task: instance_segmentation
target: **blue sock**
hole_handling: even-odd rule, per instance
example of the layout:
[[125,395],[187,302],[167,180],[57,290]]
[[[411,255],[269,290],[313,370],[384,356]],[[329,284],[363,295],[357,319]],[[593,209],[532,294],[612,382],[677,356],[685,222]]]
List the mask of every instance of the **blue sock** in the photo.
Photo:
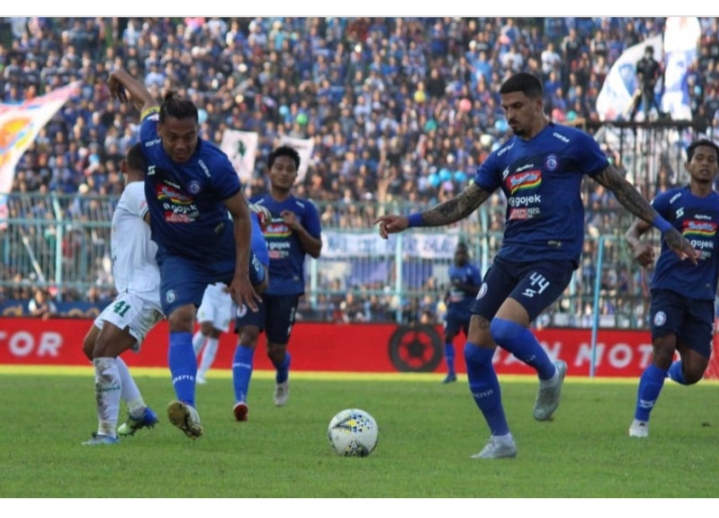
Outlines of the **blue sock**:
[[446,343],[444,347],[444,355],[448,370],[448,374],[452,375],[455,374],[455,349],[453,343]]
[[254,349],[240,344],[236,348],[232,366],[233,383],[236,402],[247,401],[247,397],[253,368],[253,363]]
[[495,370],[492,364],[493,350],[479,347],[468,341],[464,349],[470,391],[478,407],[483,414],[493,436],[500,436],[508,434],[509,430],[501,400],[500,388]]
[[168,363],[172,378],[172,383],[178,400],[182,401],[191,406],[195,407],[195,379],[197,371],[197,361],[192,343],[192,333],[188,332],[171,331],[170,335],[168,355]]
[[490,330],[492,337],[496,343],[513,354],[518,359],[531,366],[537,371],[540,380],[548,380],[552,378],[556,372],[556,367],[530,330],[512,321],[501,319],[495,317],[490,324]]
[[682,361],[678,360],[673,362],[670,367],[668,371],[668,377],[674,381],[678,383],[684,385],[688,385],[684,377],[682,366]]
[[654,406],[663,386],[667,371],[659,368],[651,363],[641,375],[638,390],[637,403],[635,413],[635,419],[643,421],[649,421],[649,415]]
[[288,378],[289,374],[289,370],[291,359],[290,353],[286,352],[284,361],[278,364],[273,361],[273,364],[276,370],[276,383],[284,383]]

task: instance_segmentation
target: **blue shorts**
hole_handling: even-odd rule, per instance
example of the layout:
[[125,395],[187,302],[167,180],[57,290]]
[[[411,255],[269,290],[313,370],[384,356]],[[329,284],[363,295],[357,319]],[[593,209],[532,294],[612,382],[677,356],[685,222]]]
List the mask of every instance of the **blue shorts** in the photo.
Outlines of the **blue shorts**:
[[296,310],[300,295],[274,295],[262,294],[262,303],[258,303],[258,311],[254,312],[247,309],[244,305],[238,308],[235,331],[247,326],[255,326],[266,333],[268,341],[279,344],[287,344],[295,321]]
[[571,279],[576,264],[572,261],[548,261],[528,263],[520,263],[497,257],[485,275],[484,280],[476,299],[472,304],[470,311],[491,321],[507,298],[512,298],[521,304],[527,312],[531,322],[549,306],[561,296]]
[[[160,294],[163,313],[168,317],[176,308],[189,304],[199,307],[205,290],[208,285],[220,282],[229,285],[233,278],[236,264],[234,259],[217,262],[211,260],[205,261],[199,261],[176,255],[168,254],[158,254],[157,258],[161,279]],[[265,270],[255,256],[251,253],[249,277],[252,284],[259,284],[264,280]]]
[[468,333],[471,315],[460,315],[448,312],[445,317],[444,330],[445,336],[454,337],[462,330],[467,337]]
[[651,291],[651,304],[650,308],[652,340],[665,336],[674,334],[677,338],[677,345],[683,345],[707,358],[711,355],[713,336],[714,308],[714,301],[693,299],[679,294],[671,290],[655,289]]

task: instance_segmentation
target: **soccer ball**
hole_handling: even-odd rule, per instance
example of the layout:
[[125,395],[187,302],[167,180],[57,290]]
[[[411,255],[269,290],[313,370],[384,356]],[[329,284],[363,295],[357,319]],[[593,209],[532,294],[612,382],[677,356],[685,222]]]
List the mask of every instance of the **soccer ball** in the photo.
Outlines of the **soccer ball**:
[[375,449],[378,439],[378,429],[376,421],[369,413],[360,409],[345,409],[334,416],[329,425],[327,434],[330,444],[338,455],[353,457],[366,457]]

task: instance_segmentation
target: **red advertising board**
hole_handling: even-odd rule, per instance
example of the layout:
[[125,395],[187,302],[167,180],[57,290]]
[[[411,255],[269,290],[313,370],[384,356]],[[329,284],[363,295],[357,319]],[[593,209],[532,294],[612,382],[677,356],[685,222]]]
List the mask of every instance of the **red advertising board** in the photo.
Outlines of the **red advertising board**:
[[[389,324],[350,324],[298,323],[294,328],[290,344],[293,371],[355,372],[443,372],[441,330],[430,328],[418,331]],[[0,318],[0,365],[88,365],[81,348],[83,339],[93,321],[88,319],[59,319],[47,321],[27,318]],[[635,331],[601,330],[597,338],[595,375],[606,377],[638,377],[652,359],[649,332]],[[589,376],[592,356],[590,329],[543,329],[536,331],[537,337],[551,356],[566,360],[570,376]],[[163,367],[167,365],[168,322],[162,321],[147,337],[139,354],[127,353],[123,356],[130,366]],[[534,374],[533,370],[499,348],[494,359],[497,372],[501,374]],[[214,368],[229,369],[234,351],[236,335],[223,334]],[[273,368],[264,353],[264,342],[262,338],[255,359],[255,368],[260,370]],[[465,372],[462,350],[464,341],[459,337],[456,341],[458,372]],[[715,365],[711,365],[706,377],[719,378]]]

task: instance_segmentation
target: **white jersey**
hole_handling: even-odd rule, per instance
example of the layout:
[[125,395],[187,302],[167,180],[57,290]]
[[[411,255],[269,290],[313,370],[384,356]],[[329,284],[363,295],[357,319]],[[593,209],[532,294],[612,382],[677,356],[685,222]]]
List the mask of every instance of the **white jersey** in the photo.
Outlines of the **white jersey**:
[[145,197],[144,182],[136,181],[126,185],[113,215],[112,223],[111,242],[113,273],[116,290],[120,293],[126,292],[140,294],[151,301],[157,301],[159,306],[160,292],[160,273],[155,257],[157,250],[157,245],[150,239],[150,227],[143,219],[148,210]]

